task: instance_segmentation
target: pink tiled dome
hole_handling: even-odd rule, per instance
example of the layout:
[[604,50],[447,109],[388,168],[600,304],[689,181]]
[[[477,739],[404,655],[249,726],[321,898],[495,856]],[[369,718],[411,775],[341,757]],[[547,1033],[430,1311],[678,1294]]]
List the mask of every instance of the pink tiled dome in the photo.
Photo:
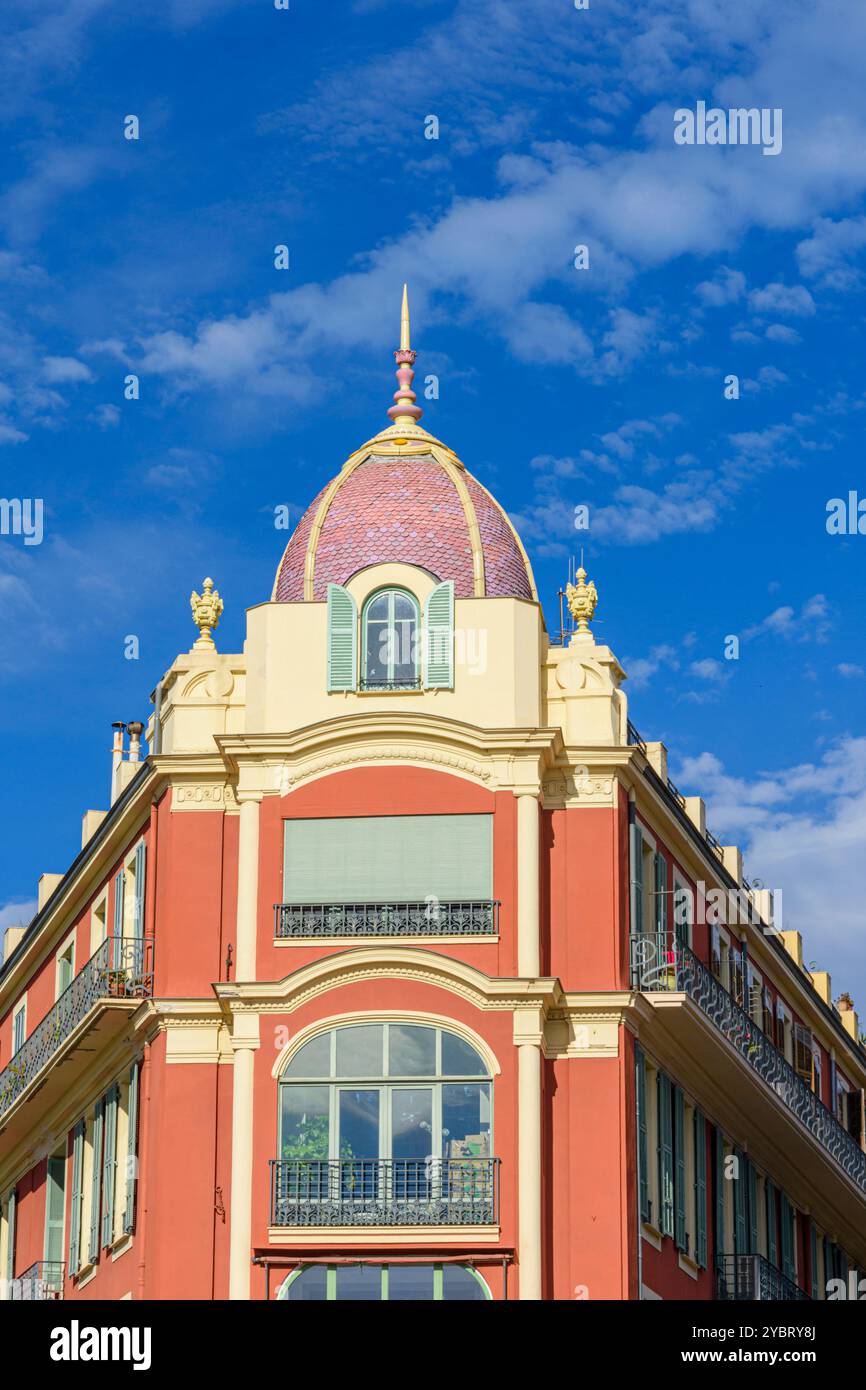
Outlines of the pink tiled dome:
[[380,439],[384,444],[393,427],[352,458],[335,481],[322,490],[308,508],[289,541],[278,570],[273,597],[278,602],[326,599],[328,583],[345,585],[354,573],[370,565],[391,562],[411,563],[430,572],[438,581],[453,580],[456,597],[511,596],[532,600],[536,597],[531,570],[518,538],[501,507],[446,448],[417,427],[412,433],[437,447],[397,455],[375,451]]

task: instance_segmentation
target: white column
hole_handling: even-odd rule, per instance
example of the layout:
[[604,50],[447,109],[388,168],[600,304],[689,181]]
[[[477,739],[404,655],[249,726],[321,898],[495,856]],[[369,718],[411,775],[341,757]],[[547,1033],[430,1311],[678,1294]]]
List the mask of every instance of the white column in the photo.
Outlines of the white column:
[[[259,1045],[258,1016],[234,1013],[233,1021],[232,1171],[231,1175],[229,1295],[231,1299],[244,1300],[250,1297],[253,1167],[254,1078],[255,1051]],[[255,981],[256,974],[259,838],[259,799],[241,800],[239,822],[235,978],[242,982]]]
[[[255,1049],[259,1041],[243,1038],[234,1041],[232,1124],[232,1169],[231,1176],[229,1297],[233,1300],[247,1300],[250,1296],[253,1156],[253,1110]],[[235,1014],[235,1024],[240,1021]]]
[[531,794],[518,794],[517,799],[517,953],[518,976],[537,977],[540,970],[539,917],[539,808],[536,796]]
[[541,1048],[536,1042],[521,1042],[518,1046],[518,1228],[519,1250],[519,1296],[521,1300],[540,1300],[542,1295],[541,1153]]
[[256,954],[258,887],[259,837],[259,799],[246,799],[241,801],[239,821],[238,872],[235,979],[242,982],[256,980]]

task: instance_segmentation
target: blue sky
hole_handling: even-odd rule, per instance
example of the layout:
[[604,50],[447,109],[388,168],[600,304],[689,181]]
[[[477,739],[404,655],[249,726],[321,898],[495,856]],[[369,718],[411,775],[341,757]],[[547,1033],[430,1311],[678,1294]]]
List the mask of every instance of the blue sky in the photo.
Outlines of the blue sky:
[[[64,870],[78,849],[82,811],[106,804],[111,720],[147,717],[149,692],[176,654],[191,644],[188,592],[212,573],[226,602],[219,646],[238,650],[247,606],[267,598],[286,534],[273,530],[276,505],[302,509],[356,445],[381,426],[391,397],[401,282],[410,281],[418,375],[437,374],[441,398],[425,403],[425,425],[449,443],[513,514],[531,554],[551,627],[568,558],[582,543],[601,597],[595,628],[629,670],[630,714],[645,736],[666,741],[679,788],[705,794],[715,835],[744,848],[748,873],[784,891],[785,925],[804,931],[807,955],[866,1009],[861,903],[866,882],[865,537],[827,535],[827,500],[865,487],[862,326],[866,281],[866,11],[861,0],[757,0],[736,8],[704,0],[595,0],[582,12],[568,0],[295,1],[283,12],[263,0],[157,0],[145,7],[100,0],[6,1],[0,15],[0,497],[44,498],[43,544],[0,535],[0,755],[7,795],[0,855],[0,925],[30,916],[38,873]],[[783,150],[674,144],[674,112],[697,103],[782,109]],[[124,400],[124,376],[140,376],[140,400]],[[274,269],[273,247],[289,246],[291,269]],[[574,508],[589,506],[589,531],[574,531]],[[140,139],[122,138],[126,115],[139,116]],[[139,660],[124,659],[126,635],[139,636]],[[725,400],[724,378],[739,377],[739,400]],[[589,246],[589,269],[574,269],[577,244]],[[739,660],[724,659],[727,636],[740,638]],[[428,115],[439,119],[439,140],[424,138]]]

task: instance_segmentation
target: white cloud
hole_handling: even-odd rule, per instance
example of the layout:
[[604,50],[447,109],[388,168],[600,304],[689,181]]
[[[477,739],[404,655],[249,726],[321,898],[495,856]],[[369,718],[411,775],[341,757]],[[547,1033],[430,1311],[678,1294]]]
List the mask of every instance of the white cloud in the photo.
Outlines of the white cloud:
[[65,356],[46,356],[43,363],[43,374],[46,380],[53,383],[65,383],[88,382],[93,380],[93,373],[84,363],[73,357]]
[[843,662],[836,665],[836,669],[839,674],[846,678],[859,678],[864,676],[865,672],[863,666],[856,664]]
[[814,301],[808,290],[803,285],[789,286],[775,282],[749,292],[749,303],[752,310],[760,315],[806,317],[814,315],[816,311]]

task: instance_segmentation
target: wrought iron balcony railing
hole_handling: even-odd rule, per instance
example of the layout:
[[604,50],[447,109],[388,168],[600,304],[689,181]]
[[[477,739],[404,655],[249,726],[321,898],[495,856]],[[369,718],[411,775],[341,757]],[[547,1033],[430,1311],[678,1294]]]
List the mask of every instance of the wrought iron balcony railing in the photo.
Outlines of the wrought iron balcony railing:
[[63,1298],[63,1291],[65,1263],[58,1261],[40,1261],[35,1263],[19,1276],[7,1284],[7,1298],[13,1301],[40,1301],[59,1300]]
[[862,1191],[866,1193],[866,1155],[854,1139],[804,1081],[753,1020],[698,957],[670,933],[635,935],[631,937],[632,986],[643,991],[673,991],[687,993],[730,1042]]
[[418,690],[422,689],[422,682],[420,677],[398,677],[391,679],[386,678],[362,677],[359,682],[359,689],[366,692],[375,691]]
[[760,1254],[741,1254],[737,1255],[722,1255],[716,1259],[716,1279],[717,1299],[724,1301],[811,1301],[810,1296]]
[[275,904],[275,938],[409,936],[477,936],[495,934],[499,928],[499,902],[494,900],[465,902],[431,900],[427,902],[392,903]]
[[151,996],[153,987],[153,938],[109,937],[101,945],[0,1073],[0,1117],[2,1117],[48,1062],[91,1009],[101,1000],[107,998],[142,998]]
[[271,1160],[271,1225],[278,1227],[495,1225],[499,1218],[499,1158],[438,1158],[421,1159]]

